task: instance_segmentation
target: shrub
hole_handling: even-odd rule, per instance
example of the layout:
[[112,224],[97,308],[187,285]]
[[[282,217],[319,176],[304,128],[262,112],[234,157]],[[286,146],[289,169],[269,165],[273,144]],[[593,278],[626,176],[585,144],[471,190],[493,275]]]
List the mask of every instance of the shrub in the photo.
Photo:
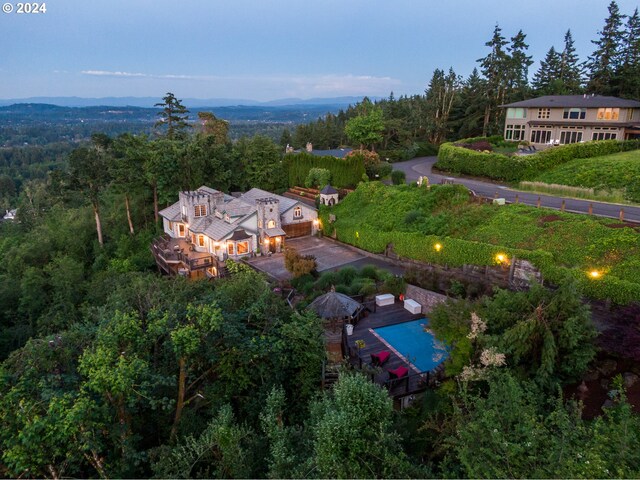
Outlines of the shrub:
[[[532,155],[522,156],[507,156],[502,154],[478,152],[449,143],[443,144],[440,148],[438,155],[438,162],[434,165],[439,169],[454,173],[488,177],[493,179],[513,182],[532,179],[545,171],[575,159],[588,158],[632,150],[640,149],[640,140],[629,140],[623,141],[608,140],[556,146]],[[471,144],[473,139],[459,141],[463,144]]]
[[400,185],[406,183],[406,175],[404,171],[398,170],[393,170],[391,174],[392,183],[395,185]]
[[375,177],[380,179],[385,178],[392,174],[393,169],[392,165],[388,162],[384,161],[379,163],[376,167],[374,171],[374,177]]
[[328,169],[322,168],[311,168],[305,180],[305,186],[308,188],[322,188],[330,183],[331,177],[331,173]]
[[309,274],[314,270],[315,270],[317,265],[314,257],[310,255],[302,256],[294,248],[285,248],[285,268],[292,274],[294,278]]
[[365,172],[363,160],[361,157],[345,157],[343,160],[332,156],[325,156],[319,157],[306,152],[294,154],[286,154],[284,161],[289,180],[289,186],[293,187],[304,184],[311,168],[321,168],[331,171],[331,177],[332,185],[337,188],[355,187],[361,180]]
[[366,265],[361,268],[360,272],[360,276],[374,280],[378,280],[378,269],[373,265]]
[[338,278],[336,272],[331,271],[323,272],[315,283],[314,288],[321,290],[326,290],[333,285],[336,285],[338,282]]
[[337,276],[338,282],[349,286],[358,275],[358,272],[356,268],[351,266],[347,266],[337,271]]
[[406,284],[403,278],[395,276],[390,276],[392,277],[387,278],[381,287],[381,291],[390,293],[397,297],[404,292],[406,288]]

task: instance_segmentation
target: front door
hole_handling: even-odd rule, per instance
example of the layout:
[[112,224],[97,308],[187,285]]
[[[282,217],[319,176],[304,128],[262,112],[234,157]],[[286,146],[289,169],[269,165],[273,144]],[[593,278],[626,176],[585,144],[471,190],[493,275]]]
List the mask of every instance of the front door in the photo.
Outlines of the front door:
[[269,251],[272,253],[276,253],[276,237],[269,237]]

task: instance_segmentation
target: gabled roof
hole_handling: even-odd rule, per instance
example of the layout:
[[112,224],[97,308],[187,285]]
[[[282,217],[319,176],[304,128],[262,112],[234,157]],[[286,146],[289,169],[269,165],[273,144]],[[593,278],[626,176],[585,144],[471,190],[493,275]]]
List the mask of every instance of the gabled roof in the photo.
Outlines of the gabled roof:
[[326,185],[320,192],[320,194],[330,195],[339,193],[336,189],[329,184],[330,185]]
[[178,201],[172,205],[158,212],[160,215],[170,221],[180,221],[181,219],[180,206]]
[[616,97],[595,95],[549,95],[503,105],[500,107],[545,108],[603,108],[607,107],[616,108],[640,108],[640,102],[635,100],[625,99]]

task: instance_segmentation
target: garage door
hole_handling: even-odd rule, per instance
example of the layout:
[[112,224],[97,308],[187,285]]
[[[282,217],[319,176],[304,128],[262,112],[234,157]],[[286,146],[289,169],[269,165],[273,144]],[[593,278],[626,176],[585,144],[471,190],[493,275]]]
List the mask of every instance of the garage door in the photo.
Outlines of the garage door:
[[302,236],[311,235],[312,229],[312,222],[304,222],[300,223],[286,225],[283,225],[282,228],[285,232],[288,238],[293,238]]

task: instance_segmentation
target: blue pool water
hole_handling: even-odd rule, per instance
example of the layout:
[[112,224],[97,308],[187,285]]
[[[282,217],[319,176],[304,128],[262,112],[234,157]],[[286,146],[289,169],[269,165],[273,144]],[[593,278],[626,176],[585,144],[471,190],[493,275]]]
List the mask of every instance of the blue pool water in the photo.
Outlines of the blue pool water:
[[431,370],[444,361],[448,355],[447,351],[440,343],[436,341],[432,333],[425,331],[425,326],[428,326],[428,319],[425,318],[399,324],[377,328],[373,330],[422,372],[426,372]]

